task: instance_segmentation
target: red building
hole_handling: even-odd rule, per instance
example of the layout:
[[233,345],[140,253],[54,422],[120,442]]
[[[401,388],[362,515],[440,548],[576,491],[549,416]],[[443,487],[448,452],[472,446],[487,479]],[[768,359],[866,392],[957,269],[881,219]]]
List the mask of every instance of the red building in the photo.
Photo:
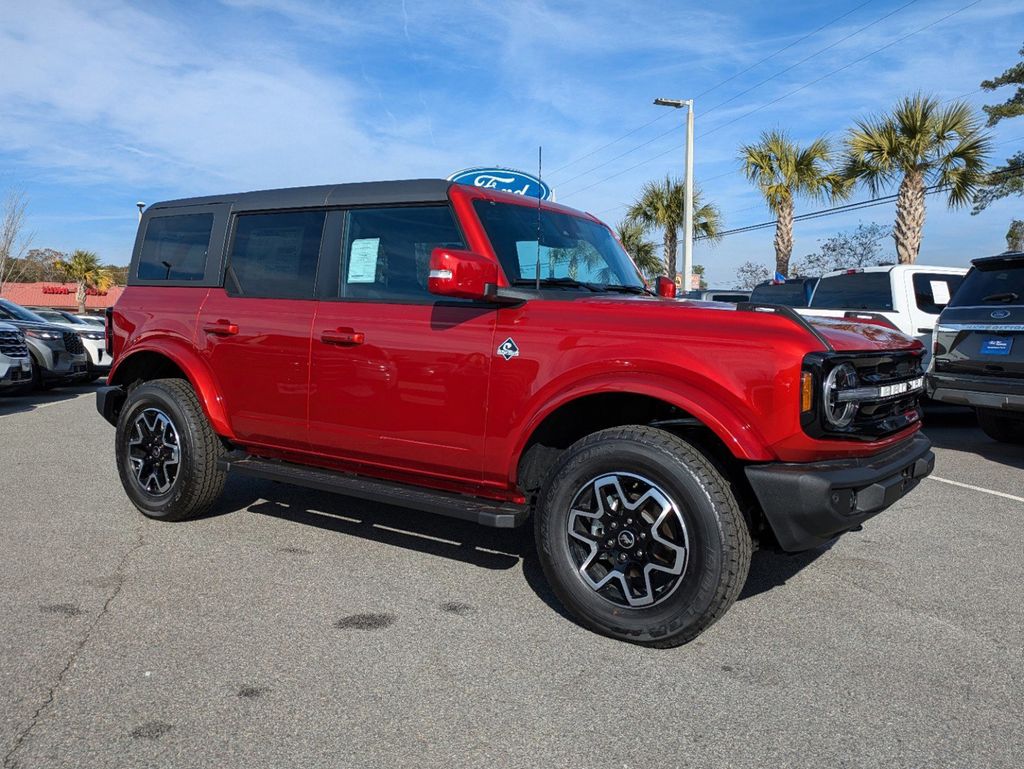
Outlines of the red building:
[[[45,307],[73,311],[77,312],[78,307],[76,299],[76,283],[71,283],[36,282],[38,283],[6,283],[0,293],[0,297],[26,307]],[[122,286],[114,286],[106,290],[86,289],[86,311],[96,313],[114,305],[123,290]]]

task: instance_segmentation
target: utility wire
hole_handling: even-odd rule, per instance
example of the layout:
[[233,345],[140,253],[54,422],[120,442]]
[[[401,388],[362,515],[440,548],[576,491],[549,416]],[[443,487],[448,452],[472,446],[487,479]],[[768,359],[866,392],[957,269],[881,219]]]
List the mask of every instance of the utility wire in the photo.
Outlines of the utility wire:
[[[783,95],[730,120],[717,125],[702,133],[699,138],[703,138],[750,116],[822,81],[906,40],[910,37],[930,28],[982,2],[982,0],[975,0],[970,3],[881,47],[843,66],[829,72]],[[561,200],[581,193],[663,157],[682,148],[684,144],[676,144],[666,150],[588,185],[571,192],[560,195]]]
[[[700,98],[710,93],[736,78],[748,72],[838,22],[875,0],[866,0],[852,9],[810,32],[793,42],[779,49],[755,63],[712,86],[699,94],[694,98]],[[613,140],[569,161],[561,166],[552,170],[549,174],[554,175],[580,161],[590,157],[669,116],[670,112],[664,111],[657,117],[633,129]],[[843,42],[848,36],[836,42]],[[667,134],[660,134],[657,139]],[[642,147],[651,142],[646,142]]]

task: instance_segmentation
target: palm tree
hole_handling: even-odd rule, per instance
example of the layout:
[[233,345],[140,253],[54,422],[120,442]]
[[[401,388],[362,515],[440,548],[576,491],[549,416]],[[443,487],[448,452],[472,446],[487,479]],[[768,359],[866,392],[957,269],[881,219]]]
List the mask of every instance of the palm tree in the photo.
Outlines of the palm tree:
[[[660,228],[664,234],[664,270],[668,277],[674,281],[676,277],[676,260],[675,256],[679,231],[684,224],[685,186],[682,181],[665,176],[664,181],[650,181],[643,185],[639,198],[626,211],[626,222],[639,225],[645,230]],[[720,211],[713,203],[703,203],[700,191],[695,186],[693,200],[694,209],[693,220],[694,234],[713,241],[718,240],[721,223]]]
[[956,208],[966,205],[985,178],[985,162],[991,147],[990,137],[983,132],[980,121],[966,102],[957,101],[944,108],[938,100],[919,93],[902,99],[889,115],[859,121],[849,131],[846,141],[847,159],[845,171],[849,178],[862,180],[874,194],[899,180],[895,223],[893,231],[899,262],[903,264],[914,263],[919,253],[926,210],[925,197],[929,185],[948,192],[947,206]]
[[617,236],[626,251],[643,274],[651,280],[662,274],[664,269],[664,262],[657,256],[655,246],[651,241],[647,240],[645,227],[638,223],[622,220],[616,228]]
[[56,261],[55,266],[69,280],[77,284],[76,297],[80,314],[85,312],[86,294],[87,288],[96,288],[104,290],[112,284],[113,280],[108,270],[104,269],[100,264],[98,255],[93,252],[81,250],[75,250],[68,260],[61,259]]
[[794,198],[801,197],[814,201],[843,199],[848,196],[851,184],[829,167],[833,157],[829,142],[822,136],[805,147],[798,146],[782,129],[763,132],[758,143],[740,146],[740,156],[747,179],[757,185],[765,199],[769,209],[777,218],[774,242],[776,258],[776,272],[786,276],[793,247]]

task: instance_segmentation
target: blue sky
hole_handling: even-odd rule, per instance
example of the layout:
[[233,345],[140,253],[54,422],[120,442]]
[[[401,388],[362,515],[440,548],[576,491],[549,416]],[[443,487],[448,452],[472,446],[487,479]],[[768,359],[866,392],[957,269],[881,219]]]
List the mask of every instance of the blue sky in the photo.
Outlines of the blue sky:
[[[5,5],[0,34],[0,189],[20,188],[28,195],[33,246],[92,249],[112,264],[128,261],[136,224],[135,202],[239,190],[376,179],[444,176],[465,166],[491,164],[535,170],[538,144],[544,146],[545,174],[561,202],[593,212],[613,225],[644,181],[667,173],[682,174],[683,111],[652,106],[653,97],[696,97],[696,178],[706,197],[719,205],[727,228],[772,218],[738,169],[737,148],[767,128],[783,127],[800,141],[823,134],[838,140],[855,117],[876,114],[915,89],[980,105],[1010,96],[980,92],[978,82],[1011,67],[1024,40],[1024,5],[1017,0],[843,0],[835,2],[574,2],[451,2],[447,0],[350,3],[313,0],[229,0],[198,2],[63,2],[15,0]],[[1002,200],[979,216],[947,211],[938,196],[931,196],[920,262],[963,265],[970,257],[1000,251],[1011,216],[1024,216],[1022,199]],[[731,285],[739,262],[773,263],[771,228],[695,245],[695,261],[705,264],[712,285]],[[794,257],[815,250],[818,240],[864,221],[891,222],[893,207],[888,205],[797,224]],[[1024,146],[1024,119],[1005,121],[993,130],[996,162]],[[819,207],[805,202],[797,213]]]

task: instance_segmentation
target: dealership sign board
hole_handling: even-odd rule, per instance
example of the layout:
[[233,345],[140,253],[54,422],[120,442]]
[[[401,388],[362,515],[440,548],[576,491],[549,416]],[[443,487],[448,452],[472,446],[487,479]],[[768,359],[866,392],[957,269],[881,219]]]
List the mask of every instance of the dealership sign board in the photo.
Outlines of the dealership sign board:
[[511,169],[491,167],[474,167],[457,172],[447,178],[452,182],[489,189],[493,189],[546,200],[553,200],[553,192],[547,184],[537,177],[527,173]]

